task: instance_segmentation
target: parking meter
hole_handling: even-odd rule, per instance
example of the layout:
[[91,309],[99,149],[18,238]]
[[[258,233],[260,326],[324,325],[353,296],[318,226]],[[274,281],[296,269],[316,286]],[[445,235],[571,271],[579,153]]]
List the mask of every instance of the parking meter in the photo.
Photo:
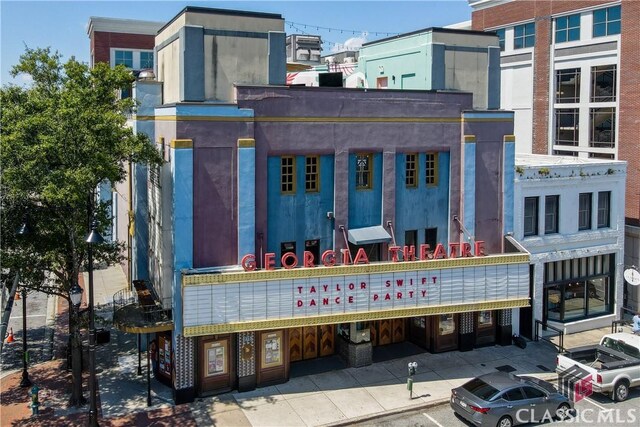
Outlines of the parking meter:
[[408,372],[409,376],[415,375],[416,374],[417,366],[417,362],[409,362],[408,365]]

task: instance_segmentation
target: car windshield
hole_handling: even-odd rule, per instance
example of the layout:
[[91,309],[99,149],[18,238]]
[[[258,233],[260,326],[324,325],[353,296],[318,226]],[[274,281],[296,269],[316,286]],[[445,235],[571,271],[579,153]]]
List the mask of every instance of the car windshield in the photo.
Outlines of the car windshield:
[[480,379],[481,378],[475,378],[470,381],[466,383],[462,386],[463,388],[482,400],[489,401],[499,392],[496,388]]
[[611,349],[622,352],[629,356],[640,359],[640,350],[622,341],[613,338],[607,337],[603,339],[602,345]]

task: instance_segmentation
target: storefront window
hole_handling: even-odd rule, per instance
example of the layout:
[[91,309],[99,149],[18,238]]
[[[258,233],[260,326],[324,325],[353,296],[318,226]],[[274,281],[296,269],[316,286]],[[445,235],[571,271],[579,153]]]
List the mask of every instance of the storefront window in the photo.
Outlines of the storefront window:
[[453,334],[455,331],[455,319],[453,314],[446,314],[440,315],[439,330],[439,334],[440,336]]
[[596,316],[613,312],[613,305],[611,300],[615,258],[612,254],[607,254],[577,259],[560,261],[545,264],[545,283],[544,296],[546,304],[545,315],[546,320],[561,321],[569,321]]
[[481,327],[485,326],[483,327],[491,326],[493,322],[492,319],[492,312],[490,311],[482,311],[478,313],[478,326]]
[[564,314],[564,319],[569,320],[573,318],[583,317],[585,313],[586,300],[585,297],[585,282],[573,282],[564,286],[565,305]]
[[590,314],[602,313],[606,313],[609,305],[608,278],[606,277],[599,277],[601,278],[592,279],[587,281],[588,297],[588,306]]
[[277,332],[262,334],[262,366],[263,368],[279,366],[283,364],[282,355],[282,331]]
[[226,358],[228,353],[227,348],[227,341],[214,341],[216,342],[207,343],[204,348],[204,357],[206,361],[206,371],[205,376],[209,377],[210,376],[218,375],[227,373],[227,367]]
[[554,286],[546,289],[547,297],[547,316],[549,320],[561,320],[561,291],[560,286]]

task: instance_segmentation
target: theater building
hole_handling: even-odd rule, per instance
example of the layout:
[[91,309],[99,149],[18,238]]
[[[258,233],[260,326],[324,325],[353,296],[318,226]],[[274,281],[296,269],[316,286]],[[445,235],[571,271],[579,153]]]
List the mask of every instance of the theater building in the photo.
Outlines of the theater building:
[[[186,7],[156,35],[157,82],[139,81],[133,91],[143,102],[135,119],[137,129],[150,128],[167,164],[149,172],[149,282],[162,301],[171,301],[172,331],[157,333],[162,353],[159,369],[175,390],[176,403],[200,396],[287,382],[293,364],[338,354],[348,366],[367,366],[377,348],[410,340],[430,352],[463,351],[486,344],[511,344],[512,309],[529,305],[529,255],[512,245],[514,160],[513,113],[506,111],[475,111],[471,93],[444,91],[285,87],[286,53],[282,18],[278,15]],[[233,49],[237,57],[228,62],[227,49]]]

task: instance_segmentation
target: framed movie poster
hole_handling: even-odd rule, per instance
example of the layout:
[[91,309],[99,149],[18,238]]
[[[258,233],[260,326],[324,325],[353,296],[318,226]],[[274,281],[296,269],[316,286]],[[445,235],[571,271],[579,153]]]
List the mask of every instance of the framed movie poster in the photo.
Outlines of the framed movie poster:
[[282,349],[282,331],[262,334],[262,367],[271,367],[280,366],[283,364]]
[[227,363],[228,349],[227,347],[228,341],[224,340],[225,341],[218,341],[207,343],[204,348],[205,372],[205,376],[209,377],[210,376],[218,375],[227,373]]

